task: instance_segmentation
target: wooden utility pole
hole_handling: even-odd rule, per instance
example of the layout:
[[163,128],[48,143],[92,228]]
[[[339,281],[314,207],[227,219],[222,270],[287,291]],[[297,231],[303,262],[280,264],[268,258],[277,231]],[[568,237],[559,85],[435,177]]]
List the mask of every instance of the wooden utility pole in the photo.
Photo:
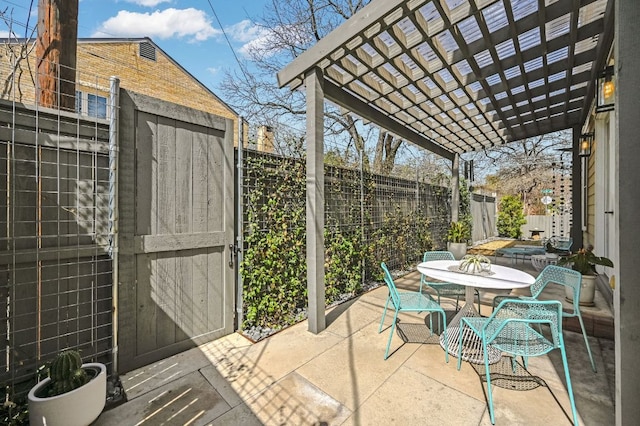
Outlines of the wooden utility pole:
[[36,48],[37,62],[38,86],[36,95],[41,106],[64,109],[64,110],[75,111],[76,60],[78,13],[78,6],[79,0],[38,0],[38,34]]

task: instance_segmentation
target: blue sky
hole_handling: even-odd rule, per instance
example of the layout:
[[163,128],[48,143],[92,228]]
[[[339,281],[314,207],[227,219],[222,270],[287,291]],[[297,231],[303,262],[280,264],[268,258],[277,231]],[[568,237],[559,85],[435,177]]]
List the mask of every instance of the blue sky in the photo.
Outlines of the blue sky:
[[[265,34],[254,24],[253,19],[261,14],[264,7],[269,0],[79,0],[78,36],[82,38],[92,37],[119,38],[148,36],[162,49],[209,88],[219,94],[218,86],[225,68],[236,68],[236,61],[215,16],[215,12],[238,57],[242,58],[244,50],[253,43],[259,43]],[[37,0],[0,0],[0,10],[6,19],[12,16],[14,31],[19,38],[30,34],[37,23]],[[0,22],[0,37],[8,37],[8,26]]]

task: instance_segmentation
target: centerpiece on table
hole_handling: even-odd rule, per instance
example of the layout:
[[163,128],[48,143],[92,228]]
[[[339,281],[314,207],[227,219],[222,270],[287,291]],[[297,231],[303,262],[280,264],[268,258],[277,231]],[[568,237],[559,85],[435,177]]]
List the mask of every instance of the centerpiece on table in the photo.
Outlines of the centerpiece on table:
[[489,275],[491,272],[491,262],[486,256],[478,254],[473,255],[465,255],[462,259],[458,267],[459,271],[472,274],[483,275]]

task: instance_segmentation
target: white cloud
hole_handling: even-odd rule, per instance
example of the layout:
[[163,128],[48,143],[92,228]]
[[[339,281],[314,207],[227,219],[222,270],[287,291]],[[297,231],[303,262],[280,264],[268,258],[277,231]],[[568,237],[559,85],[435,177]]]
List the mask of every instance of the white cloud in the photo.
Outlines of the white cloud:
[[93,37],[141,37],[148,36],[152,38],[165,39],[175,37],[181,38],[186,37],[193,41],[202,41],[221,33],[214,28],[204,12],[193,8],[183,9],[171,8],[150,13],[139,13],[120,10],[118,14],[102,23],[96,32],[94,32]]
[[1,32],[0,30],[0,38],[10,38],[12,36],[9,32],[9,31],[2,30]]
[[159,4],[166,2],[170,2],[172,0],[124,0],[127,2],[136,4],[141,6],[148,7],[154,7],[158,5]]
[[225,28],[225,30],[227,33],[233,40],[245,43],[252,41],[260,37],[265,35],[269,31],[264,28],[256,25],[250,20],[243,20],[235,24]]
[[299,27],[293,26],[285,26],[277,27],[273,29],[257,26],[246,20],[238,23],[228,28],[227,32],[232,34],[234,39],[244,43],[237,51],[245,57],[254,59],[259,57],[266,58],[277,54],[287,46],[291,44],[303,45],[308,42],[303,32],[301,32]]
[[245,57],[266,56],[273,54],[268,52],[273,49],[273,41],[275,41],[275,35],[271,29],[259,26],[248,20],[243,20],[225,28],[225,32],[233,41],[243,43],[238,52]]
[[220,68],[218,67],[210,67],[206,70],[212,75],[216,75],[220,70]]

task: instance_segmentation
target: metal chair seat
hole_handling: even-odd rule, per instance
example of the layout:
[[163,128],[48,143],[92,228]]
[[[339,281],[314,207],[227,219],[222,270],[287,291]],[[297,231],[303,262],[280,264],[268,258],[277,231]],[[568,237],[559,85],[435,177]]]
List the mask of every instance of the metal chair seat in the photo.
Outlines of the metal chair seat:
[[[526,369],[529,357],[544,355],[555,349],[560,349],[565,374],[565,378],[572,411],[574,424],[578,424],[577,414],[569,372],[562,330],[562,304],[558,301],[542,301],[534,299],[506,299],[500,303],[489,318],[475,317],[463,317],[460,323],[461,327],[461,333],[472,333],[481,339],[486,375],[488,403],[491,423],[495,425],[495,421],[488,350],[493,347],[512,356],[512,367],[515,372],[515,357],[521,356]],[[462,357],[463,339],[460,339],[457,365],[458,371],[461,366]],[[546,338],[540,331],[542,325],[548,325],[551,332],[551,339]]]
[[502,296],[496,296],[493,300],[493,306],[494,308],[505,299],[520,299],[525,300],[538,299],[545,287],[550,283],[556,283],[571,288],[573,293],[573,312],[568,312],[562,311],[562,318],[569,318],[577,317],[580,324],[585,344],[590,360],[593,372],[597,372],[583,319],[581,313],[579,304],[582,278],[582,275],[578,272],[570,269],[555,265],[547,265],[540,273],[530,288],[531,296],[521,296],[519,297],[510,295]]
[[[420,291],[398,291],[392,276],[388,270],[385,263],[382,261],[381,266],[384,272],[384,279],[389,291],[389,295],[386,302],[379,328],[379,333],[381,332],[389,305],[391,301],[395,311],[394,316],[384,357],[385,361],[388,357],[390,345],[398,320],[398,314],[401,312],[421,312],[438,313],[442,322],[444,339],[447,340],[446,318],[446,314],[440,305],[427,294]],[[430,333],[433,334],[433,324],[431,315],[429,315],[429,325]],[[445,351],[445,359],[448,363],[448,352]]]

